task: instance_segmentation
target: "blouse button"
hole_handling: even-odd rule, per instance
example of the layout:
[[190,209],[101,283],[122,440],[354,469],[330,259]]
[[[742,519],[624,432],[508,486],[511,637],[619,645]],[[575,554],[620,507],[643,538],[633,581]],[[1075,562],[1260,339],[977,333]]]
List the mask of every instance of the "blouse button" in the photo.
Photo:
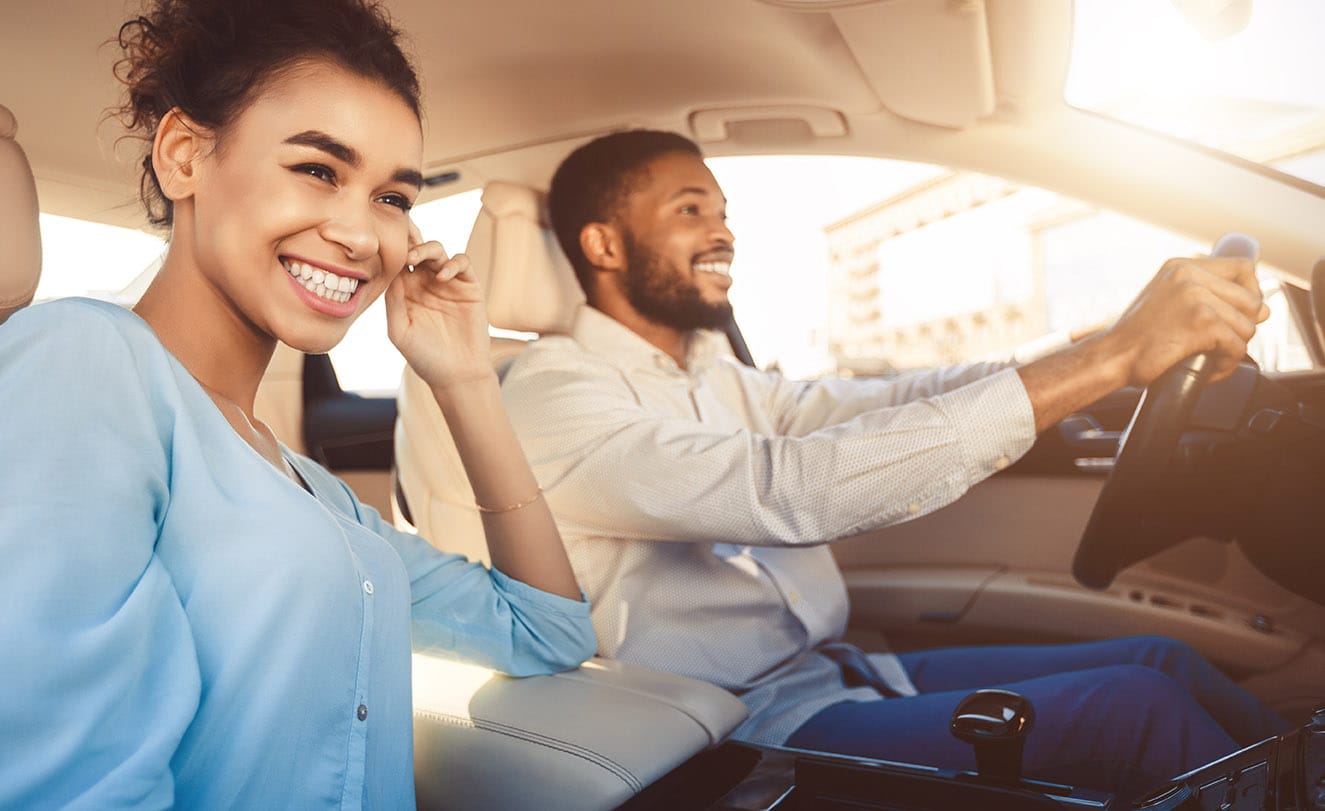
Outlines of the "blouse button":
[[370,595],[374,594],[374,588],[372,582],[368,580],[364,580],[362,585],[364,592]]
[[356,717],[361,721],[365,721],[367,717],[368,713],[368,708],[362,704],[357,707],[356,713]]

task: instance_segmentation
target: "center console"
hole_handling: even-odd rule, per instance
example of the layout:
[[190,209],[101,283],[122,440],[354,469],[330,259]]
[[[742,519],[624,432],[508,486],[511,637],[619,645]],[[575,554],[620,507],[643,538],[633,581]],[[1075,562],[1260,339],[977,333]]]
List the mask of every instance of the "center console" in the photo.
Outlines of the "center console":
[[[990,690],[974,693],[953,713],[952,732],[975,746],[979,771],[973,773],[776,747],[763,747],[729,742],[688,764],[709,777],[725,768],[745,771],[731,788],[706,798],[696,793],[704,780],[680,778],[670,788],[663,782],[621,806],[620,811],[690,807],[712,811],[980,811],[1062,811],[1066,809],[1101,809],[1105,811],[1325,811],[1325,707],[1315,713],[1310,723],[1281,737],[1268,739],[1178,777],[1141,798],[1130,802],[1099,792],[1025,779],[1019,775],[1021,739],[1033,728],[1033,709],[1016,694]],[[685,766],[669,776],[675,779],[686,772]]]

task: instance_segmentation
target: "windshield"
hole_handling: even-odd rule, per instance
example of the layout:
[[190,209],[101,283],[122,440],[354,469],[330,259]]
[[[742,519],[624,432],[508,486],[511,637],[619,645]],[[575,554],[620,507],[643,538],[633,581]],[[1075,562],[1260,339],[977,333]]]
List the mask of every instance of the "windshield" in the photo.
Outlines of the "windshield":
[[1320,38],[1325,29],[1325,3],[1320,0],[1255,0],[1245,3],[1199,2],[1195,0],[1076,0],[1073,54],[1065,98],[1072,105],[1232,153],[1320,185],[1325,185],[1325,83],[1320,80]]

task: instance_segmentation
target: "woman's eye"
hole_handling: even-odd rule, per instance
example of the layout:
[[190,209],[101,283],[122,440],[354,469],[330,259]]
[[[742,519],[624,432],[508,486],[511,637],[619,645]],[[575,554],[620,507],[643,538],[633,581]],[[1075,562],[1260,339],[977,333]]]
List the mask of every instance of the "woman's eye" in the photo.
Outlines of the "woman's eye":
[[380,196],[377,201],[397,207],[406,212],[410,211],[412,207],[411,201],[402,195],[392,193]]
[[320,164],[303,164],[291,168],[294,172],[307,174],[325,182],[334,184],[336,180],[336,176],[334,171],[328,167]]

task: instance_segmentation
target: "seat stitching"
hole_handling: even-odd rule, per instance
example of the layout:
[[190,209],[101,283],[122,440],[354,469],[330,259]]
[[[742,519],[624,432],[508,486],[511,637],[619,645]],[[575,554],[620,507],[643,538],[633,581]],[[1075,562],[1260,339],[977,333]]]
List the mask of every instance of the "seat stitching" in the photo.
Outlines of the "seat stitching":
[[456,726],[470,727],[505,735],[559,751],[583,759],[600,767],[618,777],[634,794],[642,790],[644,784],[629,769],[612,759],[590,749],[549,736],[532,732],[516,727],[485,719],[473,718],[468,719],[457,716],[427,711],[416,710],[415,715],[450,723]]

